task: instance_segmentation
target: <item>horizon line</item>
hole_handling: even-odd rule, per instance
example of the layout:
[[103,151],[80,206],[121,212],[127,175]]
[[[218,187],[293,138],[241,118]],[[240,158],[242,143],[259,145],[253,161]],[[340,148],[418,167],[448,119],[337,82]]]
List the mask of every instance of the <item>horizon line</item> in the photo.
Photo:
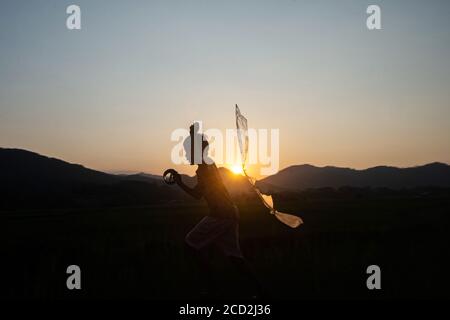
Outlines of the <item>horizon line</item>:
[[[57,158],[53,156],[48,156],[44,154],[26,149],[18,148],[0,147],[0,149],[7,150],[13,150],[35,154],[39,156],[57,160],[65,162],[69,164],[75,165],[79,165],[87,169],[88,169],[113,175],[127,175],[146,174],[156,176],[162,176],[162,175],[144,171],[140,170],[129,170],[125,169],[111,170],[96,169],[86,166],[81,163],[70,162],[65,160],[61,158]],[[308,163],[299,164],[295,164],[287,166],[279,170],[276,174],[287,169],[292,167],[309,166],[321,169],[326,168],[331,168],[348,169],[358,171],[363,171],[371,169],[384,167],[389,168],[404,169],[421,167],[434,164],[440,164],[450,166],[450,164],[446,162],[437,161],[433,161],[422,164],[418,164],[410,166],[406,166],[380,165],[373,166],[360,169],[349,167],[343,167],[331,165],[325,165],[321,166]],[[229,170],[226,165],[218,165],[219,168],[223,167]],[[260,177],[263,179],[270,176]]]

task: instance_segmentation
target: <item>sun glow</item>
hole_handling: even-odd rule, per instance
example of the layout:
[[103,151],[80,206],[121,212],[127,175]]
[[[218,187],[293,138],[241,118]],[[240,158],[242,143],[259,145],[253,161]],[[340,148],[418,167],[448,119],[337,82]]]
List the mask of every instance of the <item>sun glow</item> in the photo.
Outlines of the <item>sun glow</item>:
[[232,165],[231,168],[230,168],[233,173],[237,175],[241,175],[243,174],[243,170],[241,166],[239,165]]

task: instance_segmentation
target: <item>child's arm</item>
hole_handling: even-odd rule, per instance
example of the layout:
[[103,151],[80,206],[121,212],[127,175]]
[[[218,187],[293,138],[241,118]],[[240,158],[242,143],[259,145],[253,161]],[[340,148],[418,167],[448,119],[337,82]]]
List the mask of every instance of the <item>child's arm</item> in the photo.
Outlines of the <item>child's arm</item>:
[[193,197],[197,199],[201,199],[203,195],[202,188],[201,184],[197,184],[194,188],[192,188],[188,186],[182,181],[181,176],[182,175],[177,174],[174,178],[176,183],[180,186],[180,188]]

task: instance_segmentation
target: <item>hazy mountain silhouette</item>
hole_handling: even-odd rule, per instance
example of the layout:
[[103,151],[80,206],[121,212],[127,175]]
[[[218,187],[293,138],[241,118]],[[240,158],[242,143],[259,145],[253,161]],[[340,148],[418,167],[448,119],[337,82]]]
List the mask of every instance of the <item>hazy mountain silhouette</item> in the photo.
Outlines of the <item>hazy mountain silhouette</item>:
[[[254,193],[253,188],[245,177],[241,175],[237,175],[228,169],[224,167],[219,167],[218,169],[221,176],[225,185],[232,196],[239,196],[245,194]],[[141,172],[136,174],[126,175],[122,174],[118,176],[124,180],[142,181],[143,182],[155,183],[165,185],[162,176]],[[197,181],[196,176],[190,176],[185,174],[181,174],[183,182],[192,188],[196,185]]]
[[282,170],[276,174],[268,177],[258,182],[258,185],[263,189],[270,189],[279,191],[286,190],[292,190],[299,191],[312,188],[322,188],[326,187],[337,188],[346,186],[357,187],[378,187],[394,189],[425,187],[450,187],[450,166],[442,163],[432,163],[421,166],[406,168],[400,168],[384,166],[379,166],[363,170],[359,170],[347,168],[342,168],[329,166],[325,167],[317,167],[310,165],[300,165],[292,166]]
[[45,184],[49,184],[72,183],[85,183],[108,184],[114,183],[120,180],[116,176],[86,168],[78,164],[72,164],[58,159],[46,157],[36,153],[19,149],[8,149],[0,148],[0,177],[2,181],[11,184],[19,183],[23,185],[25,183],[29,186],[37,186],[41,187]]
[[[0,208],[17,208],[26,207],[30,208],[55,207],[102,206],[151,204],[178,200],[182,201],[189,200],[189,196],[175,186],[169,186],[165,184],[161,176],[145,173],[129,174],[110,174],[90,169],[78,164],[73,164],[25,150],[0,148],[0,191],[3,195],[0,199]],[[235,175],[226,168],[219,168],[225,184],[232,196],[240,196],[246,193],[252,192],[251,186],[244,177]],[[186,175],[182,175],[183,181],[192,186],[196,184],[196,178]]]
[[124,175],[112,175],[86,168],[77,164],[73,164],[57,159],[46,157],[33,152],[17,149],[10,149],[0,148],[0,191],[2,195],[0,199],[0,208],[39,207],[99,206],[141,204],[149,204],[178,199],[181,193],[177,190],[164,185],[162,180],[154,176],[141,174],[128,176]]
[[[22,208],[97,206],[138,205],[161,203],[172,201],[184,201],[190,198],[175,186],[169,186],[164,183],[161,176],[142,173],[127,175],[114,175],[90,169],[77,164],[73,164],[57,159],[44,156],[25,150],[0,148],[0,193],[0,208]],[[356,170],[347,168],[327,167],[322,168],[309,165],[292,166],[258,182],[259,186],[263,192],[301,191],[306,189],[327,187],[336,188],[346,186],[357,187],[412,188],[422,186],[450,187],[450,166],[440,163],[433,163],[413,168],[377,167],[364,170]],[[249,199],[256,194],[245,177],[234,174],[226,168],[219,168],[225,185],[233,197],[242,197]],[[183,181],[192,187],[196,182],[196,178],[182,174]]]
[[[228,169],[224,167],[219,167],[218,169],[221,176],[224,184],[228,191],[232,197],[238,197],[244,195],[248,196],[255,193],[251,185],[245,177],[241,175],[237,175],[232,172]],[[195,186],[197,180],[195,176],[193,177],[183,174],[182,173],[182,178],[184,183],[191,187]]]
[[123,180],[134,181],[140,181],[150,183],[155,183],[160,185],[164,185],[165,184],[162,177],[157,175],[149,174],[142,172],[139,173],[127,175],[123,174],[118,175],[119,178]]

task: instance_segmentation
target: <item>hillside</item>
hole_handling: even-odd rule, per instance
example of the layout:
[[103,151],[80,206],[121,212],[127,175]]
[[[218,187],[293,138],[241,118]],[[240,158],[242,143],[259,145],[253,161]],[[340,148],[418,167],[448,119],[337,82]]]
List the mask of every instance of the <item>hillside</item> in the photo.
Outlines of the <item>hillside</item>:
[[337,188],[345,186],[358,187],[380,187],[394,189],[425,187],[450,187],[450,166],[442,163],[431,163],[421,166],[406,168],[400,168],[384,166],[379,166],[363,170],[326,166],[328,167],[317,167],[310,165],[302,165],[292,166],[282,170],[276,174],[259,181],[259,186],[265,189],[284,190],[292,190],[299,191],[307,189],[328,187]]
[[77,164],[73,164],[57,159],[51,158],[25,150],[0,148],[0,191],[2,195],[0,199],[0,208],[12,209],[25,208],[72,207],[150,204],[180,199],[180,192],[165,185],[156,179],[149,177],[112,175],[86,168]]

